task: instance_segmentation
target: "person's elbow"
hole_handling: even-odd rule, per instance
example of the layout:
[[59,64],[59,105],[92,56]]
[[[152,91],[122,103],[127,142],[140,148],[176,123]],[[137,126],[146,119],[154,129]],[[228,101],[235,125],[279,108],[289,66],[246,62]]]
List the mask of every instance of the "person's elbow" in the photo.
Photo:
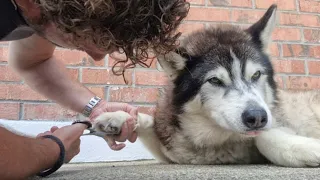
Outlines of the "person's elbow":
[[16,41],[14,41],[10,42],[9,46],[8,65],[12,68],[17,71],[22,71],[46,61],[52,57],[54,52],[55,46],[46,40],[41,38],[41,37],[35,35],[28,38]]

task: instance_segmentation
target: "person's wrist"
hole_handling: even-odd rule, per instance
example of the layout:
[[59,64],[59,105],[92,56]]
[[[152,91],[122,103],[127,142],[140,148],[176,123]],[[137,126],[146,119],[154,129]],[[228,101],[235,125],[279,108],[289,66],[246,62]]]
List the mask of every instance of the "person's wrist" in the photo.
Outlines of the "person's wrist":
[[90,121],[94,121],[95,118],[100,115],[100,114],[103,110],[101,109],[106,108],[106,106],[107,102],[105,100],[101,100],[93,109],[89,117],[89,118]]
[[93,96],[88,102],[85,106],[82,112],[82,116],[83,115],[86,117],[90,117],[90,116],[92,113],[94,109],[94,107],[95,109],[97,105],[98,106],[102,100],[101,98],[97,96]]
[[[41,177],[45,177],[53,173],[59,169],[63,164],[65,159],[65,153],[66,153],[64,145],[62,141],[57,137],[53,135],[45,135],[41,137],[43,138],[50,141],[45,141],[43,142],[48,144],[48,149],[52,149],[54,153],[52,154],[51,154],[54,163],[52,165],[52,160],[50,160],[48,159],[50,166],[47,165],[47,167],[36,174]],[[50,152],[48,157],[47,155],[48,158],[50,158]],[[49,144],[48,143],[51,141],[52,142]],[[51,144],[54,143],[55,145]],[[58,145],[58,149],[57,147]]]
[[48,151],[49,152],[45,153],[46,158],[44,159],[44,163],[42,167],[43,169],[41,170],[44,170],[52,167],[59,158],[60,150],[59,145],[55,142],[52,140],[48,138],[38,137],[40,138],[38,138],[40,142]]

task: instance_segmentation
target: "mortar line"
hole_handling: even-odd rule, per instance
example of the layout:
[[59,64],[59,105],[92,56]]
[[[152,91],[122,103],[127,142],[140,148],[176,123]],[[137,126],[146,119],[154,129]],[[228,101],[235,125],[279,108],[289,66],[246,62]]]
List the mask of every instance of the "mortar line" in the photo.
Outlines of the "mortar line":
[[22,102],[23,103],[19,103],[19,120],[22,120],[24,117],[24,103]]
[[309,73],[308,62],[307,61],[309,60],[305,59],[304,61],[304,65],[305,73],[308,77],[310,74]]
[[104,90],[105,96],[104,100],[105,99],[108,103],[110,99],[109,95],[110,97],[110,87],[109,86],[105,86]]
[[300,15],[300,5],[299,0],[295,0],[296,6],[296,10]]
[[287,81],[288,77],[287,79],[288,76],[282,76],[283,85],[284,89],[287,89]]
[[22,100],[6,99],[0,99],[0,102],[3,103],[24,103],[24,105],[27,104],[32,104],[39,105],[37,104],[42,105],[40,104],[49,105],[57,105],[56,103],[52,102],[44,101],[28,100]]

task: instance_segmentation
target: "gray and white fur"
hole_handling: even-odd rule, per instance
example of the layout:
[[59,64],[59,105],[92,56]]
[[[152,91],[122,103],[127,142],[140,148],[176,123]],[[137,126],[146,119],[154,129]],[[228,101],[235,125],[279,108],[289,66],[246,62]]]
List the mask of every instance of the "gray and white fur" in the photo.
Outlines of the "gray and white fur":
[[[272,5],[260,20],[245,30],[233,25],[223,25],[207,28],[193,33],[183,40],[181,45],[176,51],[160,57],[158,59],[162,67],[169,77],[169,81],[165,91],[159,98],[156,111],[153,117],[139,112],[136,131],[138,132],[138,137],[159,162],[185,164],[237,164],[272,163],[282,166],[295,167],[320,166],[320,93],[316,91],[292,92],[278,89],[274,79],[274,71],[268,53],[268,47],[276,21],[276,5]],[[129,115],[121,111],[104,113],[97,118],[94,126],[101,124],[105,127],[111,126],[120,128]]]

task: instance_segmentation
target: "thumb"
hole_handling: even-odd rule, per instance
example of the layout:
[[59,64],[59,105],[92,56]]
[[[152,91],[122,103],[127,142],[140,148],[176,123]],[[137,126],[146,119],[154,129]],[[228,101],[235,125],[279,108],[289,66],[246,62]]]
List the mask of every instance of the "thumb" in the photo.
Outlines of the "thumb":
[[80,123],[76,123],[78,124],[70,125],[68,128],[68,132],[77,139],[78,138],[83,134],[84,130],[88,129],[87,128],[87,125]]

